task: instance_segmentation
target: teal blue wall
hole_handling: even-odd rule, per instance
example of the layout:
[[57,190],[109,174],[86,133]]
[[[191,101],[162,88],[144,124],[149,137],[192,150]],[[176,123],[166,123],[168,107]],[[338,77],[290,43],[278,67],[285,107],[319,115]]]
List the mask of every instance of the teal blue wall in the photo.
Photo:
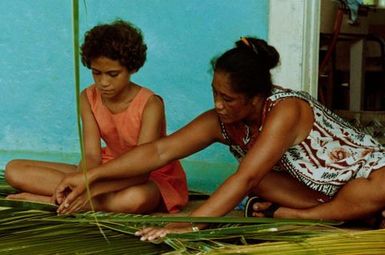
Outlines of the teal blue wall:
[[[267,39],[268,0],[108,0],[80,1],[80,29],[81,35],[96,24],[109,22],[119,17],[130,21],[142,29],[148,48],[148,58],[143,68],[132,77],[134,81],[150,88],[165,99],[169,133],[184,125],[200,113],[212,107],[210,59],[233,46],[234,41],[243,35],[255,35]],[[21,151],[75,153],[79,151],[75,111],[75,96],[73,80],[71,16],[71,1],[67,0],[0,0],[0,105],[0,151]],[[223,146],[218,145],[188,158],[194,161],[225,162],[234,163],[233,159]],[[93,81],[88,69],[81,67],[81,80],[83,89]]]

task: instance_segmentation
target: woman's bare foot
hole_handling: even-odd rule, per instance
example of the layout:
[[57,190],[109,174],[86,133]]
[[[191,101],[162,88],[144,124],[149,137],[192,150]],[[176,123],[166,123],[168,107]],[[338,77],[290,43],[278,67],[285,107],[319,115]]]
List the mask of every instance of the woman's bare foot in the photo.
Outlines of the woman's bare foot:
[[363,225],[372,229],[385,229],[385,210],[380,213],[378,213],[360,221],[357,222],[360,223],[365,224]]
[[266,217],[265,213],[264,213],[272,204],[273,203],[267,201],[265,202],[255,202],[252,207],[254,212],[253,211],[253,216],[259,218]]
[[279,208],[280,206],[274,203],[267,201],[262,198],[258,197],[250,197],[246,205],[245,212],[245,217],[271,218],[275,217],[275,213]]
[[19,200],[36,202],[51,203],[52,203],[51,198],[52,197],[40,195],[24,192],[20,193],[7,195],[6,199],[15,200]]

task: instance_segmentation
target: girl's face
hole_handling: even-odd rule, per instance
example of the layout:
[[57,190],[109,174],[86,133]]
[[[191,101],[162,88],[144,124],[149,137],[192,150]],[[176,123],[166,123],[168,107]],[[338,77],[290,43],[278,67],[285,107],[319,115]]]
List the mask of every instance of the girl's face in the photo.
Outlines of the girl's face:
[[99,57],[92,60],[91,63],[91,68],[94,81],[95,81],[96,87],[104,98],[114,98],[118,96],[123,90],[128,88],[129,83],[132,72],[129,72],[126,67],[122,66],[119,61],[113,60],[106,57]]
[[222,72],[215,72],[212,83],[213,96],[214,96],[215,109],[220,119],[224,123],[231,123],[245,121],[252,121],[256,114],[256,107],[255,102],[257,102],[256,98],[247,98],[243,93],[237,93],[233,91],[230,85],[230,81],[229,77],[226,73]]

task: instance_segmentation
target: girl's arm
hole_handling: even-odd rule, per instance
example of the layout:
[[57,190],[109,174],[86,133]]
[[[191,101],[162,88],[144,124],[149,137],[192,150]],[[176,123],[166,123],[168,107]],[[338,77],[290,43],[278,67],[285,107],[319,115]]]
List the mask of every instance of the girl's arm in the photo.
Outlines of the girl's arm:
[[[101,164],[102,160],[101,155],[101,139],[98,125],[95,119],[90,106],[86,92],[86,90],[83,90],[80,95],[80,111],[82,123],[83,142],[84,148],[84,158],[82,158],[78,166],[78,173],[77,172],[65,175],[68,177],[78,174],[83,175],[83,172],[88,170],[88,169],[96,167]],[[54,193],[51,200],[59,202],[61,200],[56,197],[56,193]]]
[[91,109],[85,90],[83,90],[80,96],[80,107],[82,122],[83,138],[85,153],[85,162],[81,161],[79,166],[81,172],[83,166],[88,169],[93,168],[101,164],[101,149],[100,134],[98,126]]
[[165,128],[165,117],[164,106],[162,100],[157,96],[155,95],[150,98],[146,104],[143,114],[141,123],[141,127],[138,140],[138,145],[154,141],[158,139],[162,136],[162,132]]
[[[143,144],[117,158],[95,168],[89,170],[87,174],[88,180],[91,184],[98,180],[102,180],[118,178],[127,178],[147,174],[154,170],[159,168],[174,160],[182,158],[202,149],[216,141],[222,141],[220,128],[217,116],[213,109],[199,116],[186,126],[171,135],[152,142]],[[56,197],[61,207],[66,207],[79,195],[84,191],[85,187],[82,175],[65,177],[56,190]],[[66,198],[63,193],[68,191],[71,191]]]

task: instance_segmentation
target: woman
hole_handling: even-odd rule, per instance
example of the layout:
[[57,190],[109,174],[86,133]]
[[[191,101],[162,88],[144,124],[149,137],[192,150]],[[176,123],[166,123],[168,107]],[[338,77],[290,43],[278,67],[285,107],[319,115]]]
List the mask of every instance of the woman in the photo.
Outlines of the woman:
[[[147,46],[144,42],[141,31],[127,21],[118,20],[110,24],[102,24],[94,27],[86,33],[84,42],[81,48],[82,63],[91,70],[95,83],[83,90],[80,99],[80,105],[84,140],[85,158],[79,165],[75,165],[63,163],[28,160],[13,160],[7,164],[5,174],[8,183],[23,192],[8,196],[9,199],[17,199],[50,202],[56,187],[66,175],[81,172],[83,167],[92,168],[102,165],[133,149],[138,145],[153,141],[165,135],[165,118],[163,100],[148,89],[131,81],[131,76],[139,70],[145,62]],[[135,213],[147,213],[157,211],[177,212],[187,203],[188,197],[187,185],[184,171],[177,160],[170,163],[152,172],[106,181],[97,182],[91,185],[91,193],[94,210]],[[82,210],[91,209],[88,203]],[[102,139],[106,146],[102,146]]]
[[[269,211],[274,217],[335,220],[352,220],[371,216],[384,210],[385,200],[385,149],[369,136],[360,132],[314,100],[308,94],[280,88],[272,85],[270,71],[279,61],[279,53],[264,41],[256,38],[243,38],[237,42],[235,48],[231,49],[215,60],[213,65],[214,73],[212,84],[215,108],[200,115],[186,126],[171,135],[149,144],[143,145],[119,158],[104,165],[90,170],[87,174],[89,182],[124,177],[146,173],[171,161],[185,157],[206,147],[215,142],[219,142],[229,145],[231,151],[239,160],[239,168],[211,196],[204,204],[191,213],[191,216],[222,216],[229,212],[247,195],[260,197],[270,202],[251,203],[252,216],[264,217],[271,202],[279,205],[274,212]],[[83,177],[79,174],[64,179],[56,190],[56,198],[59,204],[58,213],[69,213],[82,207],[84,188]],[[179,223],[168,225],[162,229],[148,228],[138,232],[142,240],[151,240],[171,232],[184,232],[192,230],[191,225]],[[193,231],[206,226],[203,224],[194,226]]]

